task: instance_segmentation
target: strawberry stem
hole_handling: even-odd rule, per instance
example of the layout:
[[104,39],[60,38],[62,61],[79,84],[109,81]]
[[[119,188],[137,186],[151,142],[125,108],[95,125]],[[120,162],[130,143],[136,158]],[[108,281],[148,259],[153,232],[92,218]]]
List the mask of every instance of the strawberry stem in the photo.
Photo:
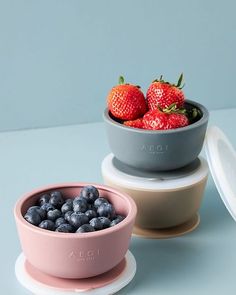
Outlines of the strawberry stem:
[[124,84],[125,82],[124,77],[122,76],[120,76],[118,82],[120,85]]
[[183,73],[181,73],[181,74],[176,85],[177,88],[180,88],[181,85],[183,80]]
[[178,109],[176,103],[174,103],[172,104],[166,108],[165,108],[161,111],[168,114],[174,113],[181,114],[186,114],[187,111],[185,110],[187,109],[181,108]]
[[184,83],[181,87],[181,85],[183,81],[183,73],[181,73],[179,78],[177,82],[177,84],[171,84],[171,83],[166,81],[163,79],[163,75],[161,75],[159,79],[155,79],[152,83],[157,82],[164,83],[178,88],[181,89],[186,85]]
[[195,119],[199,114],[199,113],[198,109],[194,108],[192,110],[192,119]]

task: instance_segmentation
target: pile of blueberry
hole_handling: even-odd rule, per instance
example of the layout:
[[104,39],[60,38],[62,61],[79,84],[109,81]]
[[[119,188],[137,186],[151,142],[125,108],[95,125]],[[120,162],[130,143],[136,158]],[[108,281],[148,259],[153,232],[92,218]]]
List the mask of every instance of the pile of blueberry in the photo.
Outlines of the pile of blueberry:
[[34,225],[44,229],[58,232],[71,233],[80,233],[91,232],[104,229],[116,225],[124,219],[125,216],[117,215],[113,206],[108,200],[99,196],[99,191],[93,186],[89,185],[82,188],[78,197],[66,199],[60,191],[55,191],[41,196],[38,201],[38,205],[29,208],[24,216],[25,220]]

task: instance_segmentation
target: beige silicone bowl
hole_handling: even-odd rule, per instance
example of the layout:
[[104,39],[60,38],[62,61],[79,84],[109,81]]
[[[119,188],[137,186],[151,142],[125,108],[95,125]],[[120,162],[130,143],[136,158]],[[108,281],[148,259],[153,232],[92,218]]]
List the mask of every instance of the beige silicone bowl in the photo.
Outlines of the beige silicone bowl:
[[102,172],[104,183],[130,195],[136,203],[138,210],[135,223],[135,226],[145,229],[160,229],[174,227],[182,224],[188,221],[195,216],[199,209],[204,192],[208,173],[208,166],[206,161],[201,156],[191,164],[183,168],[169,172],[162,172],[158,173],[150,172],[143,172],[132,168],[122,163],[111,154],[103,160],[102,167]]

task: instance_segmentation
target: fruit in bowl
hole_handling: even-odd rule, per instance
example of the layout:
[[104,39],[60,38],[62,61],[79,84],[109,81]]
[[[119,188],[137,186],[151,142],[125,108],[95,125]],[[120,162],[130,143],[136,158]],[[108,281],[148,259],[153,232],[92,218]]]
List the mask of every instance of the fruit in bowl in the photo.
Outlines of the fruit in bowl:
[[[94,185],[101,197],[96,196],[90,194],[86,195],[87,191],[82,188],[92,184],[78,183],[67,183],[65,184],[51,185],[33,191],[20,198],[16,204],[14,209],[14,213],[18,232],[23,252],[29,263],[39,270],[49,275],[64,278],[86,278],[99,275],[108,271],[120,263],[125,256],[128,249],[133,226],[137,210],[134,201],[127,195],[105,185]],[[83,198],[87,195],[87,205],[97,209],[90,209],[85,211],[82,220],[77,215],[86,208],[74,197],[77,196]],[[93,220],[96,211],[100,218],[100,223],[97,219]],[[32,208],[36,203],[40,209]],[[64,200],[61,196],[65,196],[69,200]],[[37,218],[31,216],[30,212],[34,214]],[[79,233],[72,232],[79,229]]]
[[[145,101],[146,103],[146,110],[141,116],[137,114],[130,119],[121,115],[126,112],[128,108],[130,114],[134,106],[130,107],[132,101],[130,98],[128,103],[126,103],[126,96],[117,95],[117,90],[119,93],[119,85],[112,88],[108,95],[107,102],[107,107],[104,112],[104,118],[110,147],[112,152],[118,160],[126,164],[139,169],[151,171],[162,171],[178,169],[189,164],[197,158],[202,148],[209,117],[208,110],[202,105],[194,101],[186,99],[182,89],[183,74],[181,74],[176,84],[171,84],[163,80],[161,75],[160,79],[153,81],[148,89]],[[119,111],[119,117],[115,116],[118,109]],[[116,88],[116,95],[113,96],[114,90]],[[136,99],[132,102],[136,106]],[[113,108],[110,107],[113,100]],[[130,85],[124,84],[123,87]],[[113,109],[117,110],[114,113]],[[131,87],[138,87],[133,85]]]
[[140,87],[135,85],[127,84],[124,83],[124,78],[121,76],[119,79],[119,85],[113,87],[109,93],[107,98],[107,102],[109,110],[115,118],[122,120],[134,120],[140,117],[146,113],[147,109],[146,101],[144,95],[140,89]]
[[118,214],[116,214],[114,206],[106,199],[99,196],[99,191],[95,186],[89,185],[82,188],[79,195],[68,199],[61,191],[53,191],[48,194],[43,194],[33,206],[29,207],[24,217],[26,221],[40,228],[53,231],[67,233],[79,233],[92,232],[96,230],[101,230],[116,225],[126,217]]
[[188,109],[184,108],[185,100],[185,96],[182,89],[183,74],[181,74],[176,84],[172,84],[163,80],[162,76],[158,79],[154,80],[149,87],[145,98],[139,86],[124,83],[124,79],[121,75],[119,79],[119,85],[112,88],[108,95],[107,100],[108,109],[113,118],[124,125],[131,127],[149,130],[166,130],[184,127],[199,119],[201,115],[200,110],[194,107]]

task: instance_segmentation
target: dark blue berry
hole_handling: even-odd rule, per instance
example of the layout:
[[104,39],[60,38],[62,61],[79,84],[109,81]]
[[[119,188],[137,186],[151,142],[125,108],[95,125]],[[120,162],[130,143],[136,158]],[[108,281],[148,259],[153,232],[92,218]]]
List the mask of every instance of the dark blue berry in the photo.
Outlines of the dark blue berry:
[[69,211],[72,211],[73,209],[73,203],[72,202],[68,203],[70,202],[67,203],[67,202],[63,204],[61,208],[61,212],[64,214]]
[[53,221],[51,220],[43,220],[39,225],[40,228],[53,231],[55,229],[55,225]]
[[39,214],[36,210],[32,210],[31,212],[27,212],[24,216],[25,220],[32,224],[33,225],[39,225],[41,221],[41,218]]
[[70,216],[75,212],[71,211],[67,211],[64,216],[64,219],[68,222],[70,222]]
[[42,205],[41,208],[42,209],[46,211],[47,212],[51,210],[54,210],[56,208],[54,206],[49,203],[46,203]]
[[97,210],[98,215],[102,217],[106,217],[110,219],[113,219],[115,215],[115,210],[112,204],[108,203],[104,203],[100,205]]
[[83,197],[79,196],[78,196],[74,198],[73,201],[73,205],[79,202],[82,202],[87,204],[87,206],[89,206],[87,202],[87,199]]
[[110,227],[110,225],[111,221],[106,217],[98,217],[99,221],[102,223],[103,229]]
[[62,217],[58,217],[60,218],[57,218],[55,222],[55,226],[56,228],[62,224],[66,224],[68,222]]
[[50,201],[50,204],[57,208],[61,208],[62,204],[63,206],[64,200],[61,192],[57,191],[54,191],[50,193],[50,197],[51,196],[49,203]]
[[108,203],[107,199],[100,197],[96,199],[94,203],[94,207],[97,208],[103,204],[104,203]]
[[73,199],[69,198],[65,200],[65,203],[69,204],[73,204]]
[[115,218],[116,220],[117,218],[120,222],[125,219],[125,216],[121,215],[116,215]]
[[119,223],[123,220],[124,220],[125,217],[120,215],[117,215],[115,219],[112,220],[110,225],[111,227],[118,224]]
[[46,211],[40,207],[38,206],[34,206],[30,207],[27,211],[27,213],[29,213],[33,211],[37,211],[39,214],[42,220],[46,218]]
[[88,223],[89,221],[88,217],[83,213],[73,213],[72,215],[71,213],[70,219],[69,221],[71,225],[78,229],[81,225]]
[[49,194],[45,194],[40,197],[38,202],[40,206],[41,206],[46,203],[48,203],[50,199],[50,195]]
[[87,211],[88,205],[87,207],[87,203],[86,201],[81,199],[76,199],[78,200],[74,200],[73,204],[73,208],[74,212],[79,212],[83,213]]
[[70,233],[74,232],[74,229],[72,225],[68,224],[61,224],[61,225],[57,227],[55,231],[58,232]]
[[74,197],[73,201],[79,200],[83,200],[87,202],[87,198],[84,197],[79,194],[78,196]]
[[51,210],[47,212],[47,219],[54,221],[58,218],[61,217],[62,214],[60,210],[56,209],[52,210]]
[[94,228],[89,224],[84,224],[77,229],[76,233],[80,233],[93,232],[94,230]]
[[95,204],[88,204],[88,210],[92,210],[96,212],[97,210],[97,208],[93,205]]
[[93,218],[97,217],[97,215],[96,211],[89,209],[91,210],[87,210],[85,213],[85,214],[89,219],[89,220]]
[[86,198],[89,204],[90,203],[94,203],[94,202],[99,196],[99,192],[96,187],[92,186],[93,185],[89,185],[84,187],[83,187],[81,191],[80,192],[80,196]]
[[99,230],[103,229],[103,225],[101,221],[97,218],[92,218],[94,219],[91,219],[89,223],[90,223],[90,224],[95,230]]

